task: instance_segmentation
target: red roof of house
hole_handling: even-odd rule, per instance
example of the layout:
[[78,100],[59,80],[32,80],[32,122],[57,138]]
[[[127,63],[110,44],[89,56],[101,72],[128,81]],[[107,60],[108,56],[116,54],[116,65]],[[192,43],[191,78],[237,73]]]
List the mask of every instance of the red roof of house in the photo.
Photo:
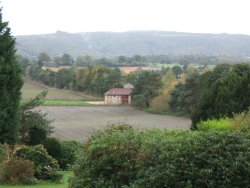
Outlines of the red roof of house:
[[116,96],[131,95],[132,89],[130,88],[114,88],[105,93],[105,95],[110,96],[116,95]]

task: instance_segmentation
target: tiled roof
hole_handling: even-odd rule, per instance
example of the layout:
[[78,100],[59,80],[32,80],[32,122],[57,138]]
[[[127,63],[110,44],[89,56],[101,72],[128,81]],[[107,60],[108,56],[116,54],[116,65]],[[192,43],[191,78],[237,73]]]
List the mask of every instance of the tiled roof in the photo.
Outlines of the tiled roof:
[[114,88],[105,93],[105,95],[110,96],[117,95],[115,96],[130,95],[132,91],[132,89],[131,88]]

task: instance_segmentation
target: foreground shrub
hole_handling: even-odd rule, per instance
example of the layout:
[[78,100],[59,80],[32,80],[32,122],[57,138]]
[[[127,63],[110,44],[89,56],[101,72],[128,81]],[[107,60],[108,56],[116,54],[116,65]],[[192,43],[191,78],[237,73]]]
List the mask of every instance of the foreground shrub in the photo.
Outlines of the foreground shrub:
[[142,141],[140,135],[134,129],[129,126],[121,126],[115,127],[111,126],[105,130],[96,132],[86,143],[83,150],[79,155],[79,159],[76,163],[74,170],[75,177],[71,179],[70,187],[120,187],[124,185],[127,185],[134,180],[136,173],[136,162],[138,154]]
[[86,143],[83,150],[80,154],[73,171],[74,175],[70,182],[70,187],[76,188],[85,187],[176,187],[249,187],[250,183],[250,135],[237,132],[220,131],[214,132],[215,131],[202,132],[158,130],[158,129],[143,131],[136,130],[128,126],[119,126],[117,127],[111,127],[105,130],[96,132]]
[[20,159],[12,159],[5,161],[0,179],[0,182],[3,184],[32,184],[36,182],[36,180],[34,177],[34,167],[31,161]]
[[61,157],[62,152],[61,149],[61,145],[60,141],[55,138],[46,138],[42,143],[42,144],[47,151],[50,156],[51,156],[59,162],[59,161]]
[[59,160],[58,161],[61,169],[62,168],[64,170],[69,170],[71,169],[73,165],[76,160],[78,152],[81,150],[82,146],[82,144],[76,141],[63,141],[59,144],[61,144],[61,155]]
[[21,159],[29,160],[32,161],[35,167],[35,176],[37,179],[46,180],[54,180],[52,181],[58,180],[62,178],[60,174],[59,175],[57,171],[59,170],[58,162],[49,155],[42,145],[39,145],[35,146],[23,146],[15,150],[14,154],[14,158]]
[[232,121],[231,119],[227,118],[222,118],[220,119],[211,119],[204,121],[199,122],[197,126],[198,130],[207,131],[215,130],[224,131],[233,130]]
[[82,144],[80,142],[74,141],[61,141],[61,142],[55,138],[48,138],[42,143],[45,148],[50,156],[51,156],[57,160],[59,165],[61,169],[66,170],[70,170],[75,161],[76,160],[78,151],[82,148]]

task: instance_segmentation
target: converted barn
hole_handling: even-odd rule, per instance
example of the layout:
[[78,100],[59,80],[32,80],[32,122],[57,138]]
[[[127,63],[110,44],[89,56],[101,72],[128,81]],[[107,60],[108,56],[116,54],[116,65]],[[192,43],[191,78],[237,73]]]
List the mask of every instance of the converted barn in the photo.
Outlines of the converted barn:
[[118,104],[116,105],[123,104],[131,104],[131,97],[132,89],[130,88],[114,88],[105,93],[105,104]]

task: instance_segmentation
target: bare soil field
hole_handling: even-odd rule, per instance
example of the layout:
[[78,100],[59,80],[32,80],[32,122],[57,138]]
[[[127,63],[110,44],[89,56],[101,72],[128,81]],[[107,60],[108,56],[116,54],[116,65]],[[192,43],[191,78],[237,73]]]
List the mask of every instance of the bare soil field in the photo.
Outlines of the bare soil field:
[[127,123],[137,128],[145,129],[150,128],[178,128],[189,129],[191,123],[188,118],[171,116],[165,115],[159,115],[147,113],[133,108],[129,106],[85,106],[81,107],[77,106],[42,106],[38,108],[44,112],[48,113],[48,119],[54,119],[53,126],[55,126],[55,131],[52,136],[56,137],[63,140],[74,140],[83,141],[87,140],[90,135],[94,131],[98,129],[102,129],[109,125],[113,123]]

